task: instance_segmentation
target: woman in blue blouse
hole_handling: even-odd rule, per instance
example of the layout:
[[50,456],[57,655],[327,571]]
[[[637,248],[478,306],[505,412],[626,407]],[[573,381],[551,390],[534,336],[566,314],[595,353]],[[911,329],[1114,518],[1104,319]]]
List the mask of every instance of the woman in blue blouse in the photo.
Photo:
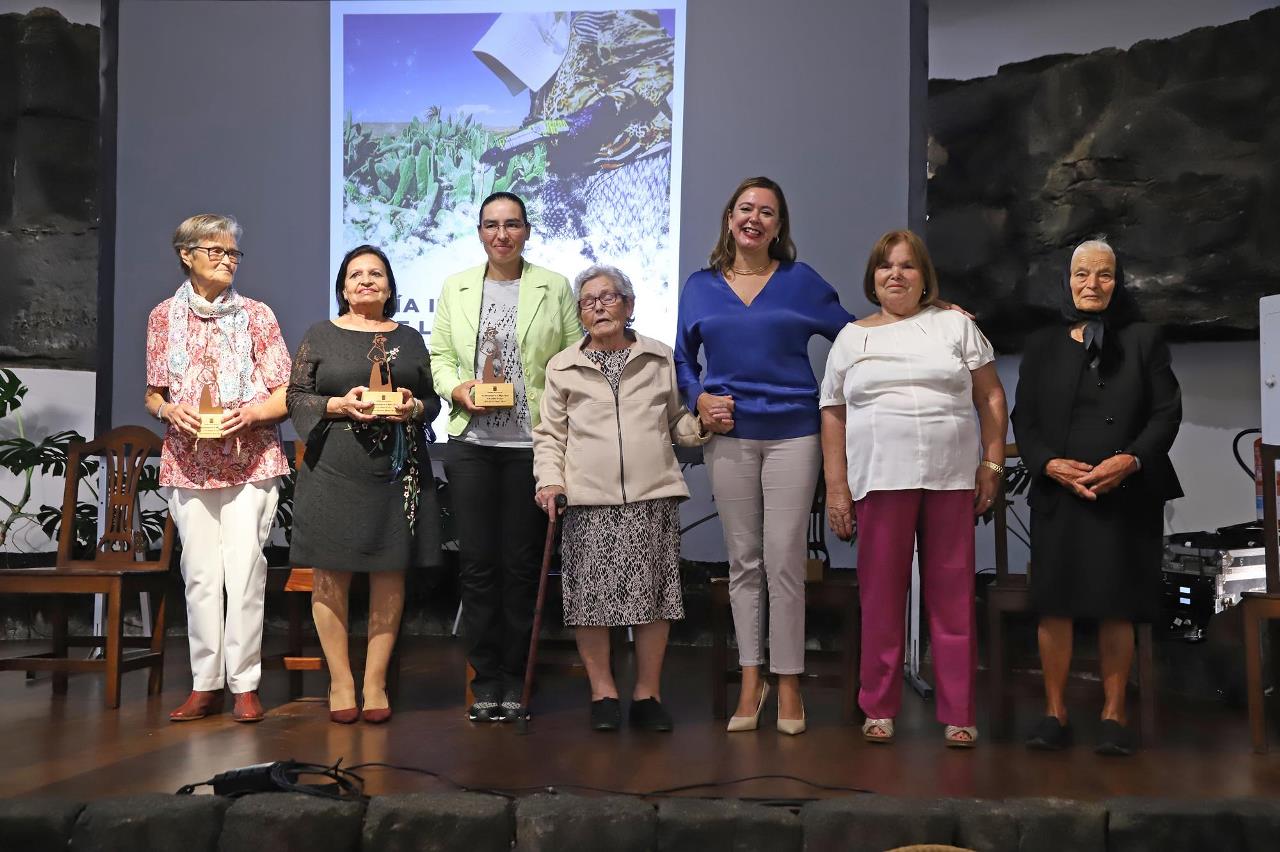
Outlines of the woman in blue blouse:
[[[689,405],[716,436],[706,447],[705,456],[730,558],[730,597],[743,675],[741,695],[728,731],[755,730],[769,690],[760,675],[763,653],[760,618],[762,576],[768,577],[770,669],[778,678],[778,731],[796,735],[806,730],[798,675],[804,671],[804,582],[808,520],[821,461],[818,391],[807,350],[814,333],[832,340],[853,317],[841,307],[835,290],[809,266],[797,261],[785,198],[780,185],[765,176],[744,180],[725,205],[720,236],[707,268],[692,274],[681,291],[675,358],[679,383]],[[705,373],[697,361],[700,349],[706,362]]]

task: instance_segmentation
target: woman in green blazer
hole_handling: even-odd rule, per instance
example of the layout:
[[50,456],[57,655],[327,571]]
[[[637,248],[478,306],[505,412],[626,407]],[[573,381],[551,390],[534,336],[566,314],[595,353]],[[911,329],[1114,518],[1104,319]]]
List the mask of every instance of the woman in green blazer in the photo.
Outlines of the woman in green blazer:
[[[537,425],[547,363],[553,355],[582,338],[576,303],[565,277],[527,262],[521,254],[530,232],[524,201],[512,193],[496,192],[482,203],[477,231],[488,262],[447,278],[437,305],[430,343],[432,376],[437,392],[452,403],[448,426],[450,448],[444,462],[459,545],[463,627],[469,662],[475,672],[468,718],[474,721],[513,721],[523,713],[520,698],[536,592],[544,518],[533,501],[532,428]],[[476,404],[473,387],[481,382],[512,385],[512,406],[488,407]]]

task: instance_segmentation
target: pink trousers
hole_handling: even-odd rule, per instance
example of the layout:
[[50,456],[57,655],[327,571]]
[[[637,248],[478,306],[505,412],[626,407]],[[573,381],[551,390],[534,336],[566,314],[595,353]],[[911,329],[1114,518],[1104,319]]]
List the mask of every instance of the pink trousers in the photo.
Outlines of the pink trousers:
[[901,706],[906,607],[915,544],[918,536],[923,607],[931,638],[938,721],[948,725],[973,726],[975,718],[973,691],[976,668],[974,515],[972,490],[938,491],[917,489],[870,492],[855,504],[857,527],[857,566],[862,616],[861,686],[858,703],[869,718],[896,718]]

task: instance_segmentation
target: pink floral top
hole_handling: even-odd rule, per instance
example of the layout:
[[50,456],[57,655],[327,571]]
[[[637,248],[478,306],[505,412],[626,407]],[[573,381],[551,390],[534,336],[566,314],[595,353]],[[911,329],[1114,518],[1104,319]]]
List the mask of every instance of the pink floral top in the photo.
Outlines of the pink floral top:
[[[159,481],[161,486],[195,489],[211,489],[242,485],[289,474],[290,470],[281,443],[277,425],[250,426],[225,439],[196,439],[170,424],[164,438]],[[170,376],[168,355],[170,298],[153,309],[148,320],[146,365],[148,385],[168,389],[169,401],[198,407],[202,385],[198,379],[206,346],[223,338],[214,334],[215,322],[187,311],[189,364],[186,374],[173,381]],[[288,384],[292,362],[273,312],[263,303],[245,298],[244,310],[248,312],[254,367],[252,405],[266,400],[274,389]]]

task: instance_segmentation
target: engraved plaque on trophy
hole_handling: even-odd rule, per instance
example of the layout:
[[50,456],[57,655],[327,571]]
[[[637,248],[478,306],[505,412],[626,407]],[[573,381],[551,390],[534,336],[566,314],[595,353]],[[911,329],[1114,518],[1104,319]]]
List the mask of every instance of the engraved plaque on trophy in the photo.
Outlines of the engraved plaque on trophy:
[[473,399],[477,406],[495,408],[509,408],[514,406],[514,385],[507,380],[507,372],[501,361],[496,328],[488,327],[481,339],[479,347],[482,358],[482,380],[473,386]]
[[373,402],[373,407],[370,413],[376,416],[396,415],[396,406],[403,402],[403,395],[393,389],[385,378],[380,364],[376,363],[372,367],[367,391],[362,393],[362,402]]
[[222,424],[224,411],[222,407],[213,405],[209,386],[205,384],[202,389],[199,404],[198,414],[200,422],[197,439],[219,439],[223,437]]
[[373,402],[373,408],[369,413],[375,416],[396,415],[396,406],[403,403],[403,395],[392,387],[390,380],[390,357],[385,349],[386,337],[382,334],[377,334],[368,356],[373,361],[367,390],[362,393],[362,402]]

